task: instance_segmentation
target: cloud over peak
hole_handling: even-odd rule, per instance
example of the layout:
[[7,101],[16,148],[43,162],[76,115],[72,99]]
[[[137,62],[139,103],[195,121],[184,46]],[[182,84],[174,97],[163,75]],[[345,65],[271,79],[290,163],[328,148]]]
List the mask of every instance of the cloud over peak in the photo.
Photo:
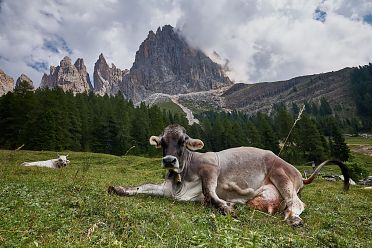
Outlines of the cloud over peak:
[[113,62],[120,68],[130,68],[140,43],[146,38],[149,30],[155,30],[160,26],[168,24],[175,26],[181,31],[191,45],[198,47],[220,63],[229,65],[229,74],[235,81],[246,82],[268,81],[286,79],[295,76],[339,69],[343,67],[364,64],[372,61],[372,48],[370,44],[372,37],[372,3],[367,0],[354,1],[342,0],[254,0],[229,1],[225,0],[208,0],[204,1],[190,0],[166,0],[160,1],[152,0],[124,1],[108,0],[52,1],[2,0],[0,4],[0,68],[12,76],[17,77],[22,73],[28,74],[37,85],[40,81],[43,72],[47,71],[50,65],[56,65],[64,56],[69,55],[74,59],[78,57],[83,57],[91,75],[94,63],[102,51],[109,62]]

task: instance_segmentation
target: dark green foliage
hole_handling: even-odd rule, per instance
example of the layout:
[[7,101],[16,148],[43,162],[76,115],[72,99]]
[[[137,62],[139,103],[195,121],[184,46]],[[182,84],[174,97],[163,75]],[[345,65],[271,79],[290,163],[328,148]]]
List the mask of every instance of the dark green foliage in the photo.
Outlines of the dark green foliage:
[[[197,117],[202,120],[201,126],[195,125],[192,126],[192,134],[199,134],[191,137],[201,138],[205,144],[205,150],[210,151],[217,151],[238,146],[252,146],[270,150],[279,155],[279,143],[283,144],[291,129],[297,114],[294,115],[287,111],[284,106],[275,106],[270,116],[266,114],[262,113],[250,117],[237,112],[229,113],[223,113],[209,112]],[[330,149],[328,143],[315,119],[303,115],[302,118],[293,129],[286,142],[280,156],[289,162],[298,164],[310,161],[321,162],[330,157]]]
[[346,143],[344,138],[336,124],[334,124],[332,130],[331,135],[329,138],[330,151],[332,156],[342,161],[346,161],[349,159],[349,155],[350,151]]
[[357,182],[362,179],[363,179],[368,176],[368,170],[365,168],[367,167],[366,165],[362,165],[358,163],[353,161],[354,162],[347,162],[346,165],[348,166],[350,174],[350,177],[356,182]]
[[358,114],[362,117],[363,127],[364,130],[368,131],[372,130],[372,107],[371,109],[372,103],[372,64],[370,64],[353,70],[351,74],[351,78],[353,93],[358,112]]
[[[332,114],[332,110],[330,106],[330,105],[327,100],[323,97],[324,98],[321,98],[320,102],[319,113],[321,116],[325,116],[330,115]],[[314,111],[313,113],[315,114]]]
[[14,149],[25,143],[25,149],[34,150],[63,150],[88,151],[124,155],[133,145],[132,153],[152,155],[159,154],[156,150],[151,148],[148,143],[149,136],[159,134],[165,126],[175,121],[184,125],[188,122],[183,116],[170,113],[164,113],[157,107],[149,107],[143,104],[135,108],[132,103],[126,100],[120,95],[113,97],[102,97],[91,94],[79,94],[75,96],[69,92],[65,93],[60,89],[51,90],[39,89],[34,92],[21,85],[15,91],[0,98],[0,148]]
[[[121,94],[114,97],[102,96],[97,96],[92,93],[74,95],[69,92],[65,93],[61,89],[32,91],[19,89],[0,98],[0,148],[14,149],[25,143],[25,149],[34,150],[60,150],[89,151],[122,155],[127,153],[154,156],[161,156],[161,151],[149,145],[148,140],[151,135],[159,135],[165,126],[171,123],[177,123],[185,127],[191,137],[202,139],[205,144],[203,151],[218,151],[232,147],[251,146],[267,149],[279,154],[279,143],[283,144],[290,131],[299,111],[298,105],[293,104],[291,114],[284,105],[275,105],[271,114],[259,113],[254,116],[248,116],[239,112],[225,113],[209,112],[199,116],[201,123],[188,126],[187,121],[181,113],[162,110],[158,106],[149,107],[142,103],[136,108],[132,102],[125,100]],[[347,160],[347,148],[342,137],[335,118],[329,114],[328,103],[323,98],[319,106],[312,103],[306,103],[312,113],[326,113],[324,117],[312,118],[305,116],[299,121],[286,142],[280,156],[292,163],[315,161],[319,162],[333,155],[343,160]],[[330,145],[325,138],[324,133],[329,136]]]
[[324,146],[326,145],[322,139],[322,136],[315,122],[315,121],[304,115],[298,123],[298,127],[296,130],[296,143],[299,149],[302,153],[306,161],[314,161],[318,163],[321,162],[327,158],[327,153],[328,149]]
[[266,114],[258,113],[257,116],[253,120],[256,125],[259,132],[261,136],[262,148],[273,151],[274,153],[278,154],[279,152],[279,143],[270,123],[270,119],[269,118]]

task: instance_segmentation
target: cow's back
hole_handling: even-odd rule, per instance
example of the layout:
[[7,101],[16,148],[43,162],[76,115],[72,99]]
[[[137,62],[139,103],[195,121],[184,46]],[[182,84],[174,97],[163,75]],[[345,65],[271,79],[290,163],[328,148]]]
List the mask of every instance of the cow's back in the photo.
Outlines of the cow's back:
[[274,155],[271,151],[263,150],[258,148],[250,147],[239,147],[225,150],[216,153],[219,161],[220,170],[219,183],[230,182],[235,182],[239,187],[244,188],[250,188],[257,189],[262,186],[266,175],[268,170],[268,166],[267,166]]

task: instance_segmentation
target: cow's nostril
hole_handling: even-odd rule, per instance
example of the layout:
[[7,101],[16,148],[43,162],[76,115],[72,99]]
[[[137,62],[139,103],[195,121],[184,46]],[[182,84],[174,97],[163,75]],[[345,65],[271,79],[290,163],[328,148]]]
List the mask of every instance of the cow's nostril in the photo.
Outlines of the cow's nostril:
[[166,157],[162,159],[163,164],[168,165],[172,165],[176,164],[177,160],[177,158],[176,158],[172,156],[173,157]]

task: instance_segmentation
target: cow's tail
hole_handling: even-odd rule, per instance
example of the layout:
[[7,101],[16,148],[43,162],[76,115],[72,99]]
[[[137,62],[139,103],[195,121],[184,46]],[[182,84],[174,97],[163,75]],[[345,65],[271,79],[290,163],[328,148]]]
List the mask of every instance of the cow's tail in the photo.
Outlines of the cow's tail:
[[350,183],[350,178],[349,171],[346,165],[342,162],[338,160],[326,160],[318,166],[316,168],[309,178],[305,179],[303,179],[303,183],[306,184],[310,184],[316,178],[323,166],[329,163],[335,164],[339,166],[342,172],[344,179],[344,191],[346,191],[349,189]]

